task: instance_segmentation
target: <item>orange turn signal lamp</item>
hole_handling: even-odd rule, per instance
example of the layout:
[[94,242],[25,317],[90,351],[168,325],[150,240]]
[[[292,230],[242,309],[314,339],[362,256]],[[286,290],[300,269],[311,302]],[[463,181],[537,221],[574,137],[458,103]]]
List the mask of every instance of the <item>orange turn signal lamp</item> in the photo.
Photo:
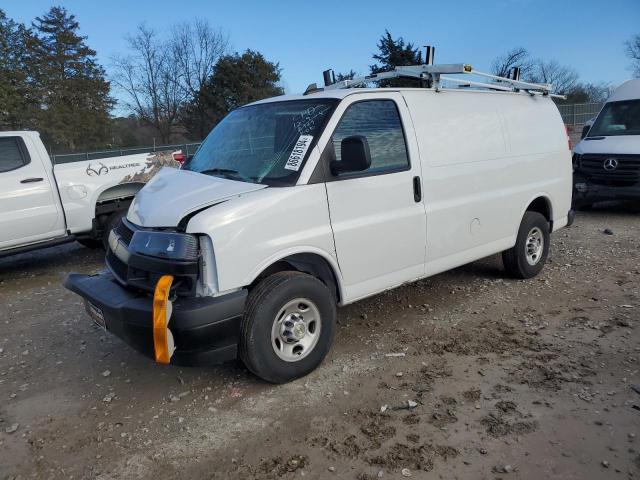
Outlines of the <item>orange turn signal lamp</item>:
[[169,364],[175,348],[173,336],[168,326],[172,311],[172,304],[168,297],[173,280],[173,276],[169,275],[164,275],[158,281],[155,288],[153,302],[153,335],[155,359],[157,363],[165,364]]

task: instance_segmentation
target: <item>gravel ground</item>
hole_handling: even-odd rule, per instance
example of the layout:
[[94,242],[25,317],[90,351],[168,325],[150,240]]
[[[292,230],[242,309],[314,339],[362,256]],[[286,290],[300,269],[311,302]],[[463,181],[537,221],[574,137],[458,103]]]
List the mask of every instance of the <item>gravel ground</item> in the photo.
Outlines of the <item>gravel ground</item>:
[[71,245],[0,260],[0,478],[234,478],[444,479],[611,479],[640,478],[640,209],[624,205],[609,205],[578,215],[575,226],[554,234],[550,263],[538,278],[524,282],[505,278],[499,257],[492,257],[340,309],[336,343],[323,365],[309,376],[283,386],[267,385],[252,376],[238,363],[203,370],[158,366],[92,325],[78,298],[60,285],[67,271],[94,272],[102,269],[102,253]]

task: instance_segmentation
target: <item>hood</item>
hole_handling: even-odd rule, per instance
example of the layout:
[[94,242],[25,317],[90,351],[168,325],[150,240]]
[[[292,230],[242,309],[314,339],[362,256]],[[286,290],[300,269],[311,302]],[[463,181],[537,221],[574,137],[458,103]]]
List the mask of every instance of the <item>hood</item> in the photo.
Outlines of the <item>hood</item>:
[[619,136],[595,137],[595,139],[588,140],[582,139],[573,151],[578,154],[640,154],[640,135],[621,135]]
[[127,219],[136,225],[144,227],[176,227],[182,218],[192,212],[246,193],[266,188],[266,185],[248,183],[220,178],[185,170],[179,170],[171,168],[164,168],[138,192],[128,211]]

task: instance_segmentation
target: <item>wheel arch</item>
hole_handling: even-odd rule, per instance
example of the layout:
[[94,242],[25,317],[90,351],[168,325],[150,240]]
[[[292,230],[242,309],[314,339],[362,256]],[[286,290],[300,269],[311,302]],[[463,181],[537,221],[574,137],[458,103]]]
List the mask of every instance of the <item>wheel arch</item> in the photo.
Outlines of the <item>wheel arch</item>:
[[250,280],[246,283],[251,289],[264,278],[275,273],[283,271],[297,271],[309,274],[317,278],[327,285],[335,295],[337,303],[341,302],[344,295],[339,268],[336,261],[323,252],[313,251],[301,251],[282,254],[265,262],[255,273],[251,275]]
[[523,217],[525,212],[530,211],[539,213],[545,217],[549,223],[550,231],[553,231],[553,206],[551,200],[547,194],[542,193],[536,195],[528,202],[527,206],[522,213],[521,218]]

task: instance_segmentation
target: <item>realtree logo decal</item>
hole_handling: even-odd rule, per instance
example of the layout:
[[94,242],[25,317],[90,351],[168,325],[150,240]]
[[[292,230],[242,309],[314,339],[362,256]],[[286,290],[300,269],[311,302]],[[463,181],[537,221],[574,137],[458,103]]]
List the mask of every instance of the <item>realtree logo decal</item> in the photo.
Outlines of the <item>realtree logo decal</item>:
[[91,164],[88,165],[86,171],[87,175],[92,177],[93,176],[98,176],[109,173],[109,168],[102,163],[99,163],[99,166],[94,168]]

